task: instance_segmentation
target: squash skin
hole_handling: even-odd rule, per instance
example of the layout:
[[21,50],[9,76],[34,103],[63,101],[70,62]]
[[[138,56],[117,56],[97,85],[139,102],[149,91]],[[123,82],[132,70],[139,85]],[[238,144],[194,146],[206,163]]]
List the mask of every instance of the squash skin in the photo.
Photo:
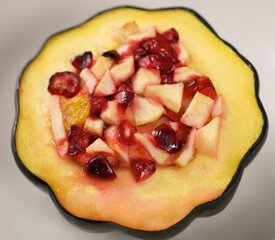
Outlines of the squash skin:
[[[250,148],[242,159],[236,172],[230,183],[221,196],[214,200],[203,204],[194,208],[185,218],[168,229],[164,230],[149,232],[139,230],[135,230],[115,224],[107,222],[99,222],[77,217],[68,212],[58,201],[54,193],[48,183],[35,175],[23,164],[18,154],[16,146],[16,139],[15,137],[19,114],[19,94],[20,78],[17,84],[16,91],[16,118],[14,124],[12,135],[12,148],[15,159],[18,166],[25,176],[29,178],[30,180],[41,188],[49,193],[52,199],[62,214],[71,222],[82,228],[88,229],[94,232],[103,232],[110,231],[113,229],[118,229],[129,234],[144,238],[149,238],[156,237],[156,233],[159,239],[163,239],[175,235],[187,227],[196,216],[207,216],[215,214],[225,208],[230,201],[234,194],[240,181],[243,170],[252,160],[263,144],[267,136],[268,126],[268,120],[262,104],[259,98],[259,81],[257,73],[252,64],[246,59],[231,45],[219,37],[208,23],[197,13],[191,9],[179,7],[175,8],[157,9],[151,10],[126,6],[107,10],[111,11],[115,9],[124,8],[143,10],[150,12],[151,11],[156,11],[177,10],[181,9],[189,12],[195,16],[201,22],[220,40],[233,50],[238,56],[250,68],[254,75],[254,81],[255,93],[258,106],[262,114],[263,120],[263,124],[261,133],[258,138]],[[89,21],[99,15],[106,12],[106,11],[102,11],[87,21]],[[53,35],[58,35],[64,31]],[[27,68],[32,61],[25,67]],[[52,35],[49,39],[53,37]]]

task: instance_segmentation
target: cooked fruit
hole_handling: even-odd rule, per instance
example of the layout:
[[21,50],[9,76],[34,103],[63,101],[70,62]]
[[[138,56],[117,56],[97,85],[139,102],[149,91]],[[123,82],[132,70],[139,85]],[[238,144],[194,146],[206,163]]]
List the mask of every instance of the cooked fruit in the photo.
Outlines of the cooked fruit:
[[118,104],[119,102],[122,106],[126,107],[131,103],[134,98],[134,94],[135,95],[133,91],[129,90],[124,90],[119,92],[113,97],[118,101]]
[[117,63],[120,59],[120,57],[119,53],[115,50],[109,50],[111,51],[107,51],[103,53],[102,52],[102,56],[111,58],[113,60]]
[[150,97],[160,102],[166,107],[176,113],[180,111],[182,105],[183,93],[184,86],[183,83],[179,83],[175,84],[166,84],[162,85],[148,86],[145,91],[144,94],[146,97]]
[[[184,221],[173,228],[177,233],[195,216],[209,209],[217,211],[224,207],[234,192],[244,167],[260,147],[266,134],[267,120],[258,97],[258,88],[257,75],[252,66],[219,38],[199,16],[190,10],[176,9],[151,11],[129,8],[118,8],[98,15],[86,24],[53,37],[45,45],[40,53],[26,68],[21,76],[18,91],[19,99],[13,146],[14,153],[20,167],[35,182],[44,183],[61,209],[66,209],[66,215],[75,222],[90,224],[94,230],[94,221],[111,222],[133,229],[145,231],[158,231],[166,229],[184,219]],[[148,169],[154,170],[153,164],[137,163],[135,169],[141,182],[136,182],[130,165],[123,165],[118,153],[109,146],[105,134],[92,143],[92,153],[78,153],[73,158],[66,154],[63,159],[58,155],[59,149],[56,145],[52,129],[50,103],[51,96],[67,101],[64,96],[53,96],[47,91],[50,76],[60,71],[68,71],[73,68],[69,61],[74,53],[80,53],[84,50],[95,52],[91,70],[98,80],[116,63],[109,57],[100,56],[102,49],[107,50],[117,49],[122,59],[134,54],[135,72],[141,67],[159,70],[162,84],[173,84],[172,74],[176,68],[186,66],[202,73],[209,78],[208,83],[214,83],[202,89],[191,88],[189,80],[185,84],[183,107],[179,113],[183,114],[189,103],[197,92],[214,102],[214,93],[222,96],[225,105],[223,109],[226,116],[221,124],[217,155],[214,157],[195,150],[193,157],[184,157],[181,163],[190,162],[185,166],[176,166],[175,157],[181,153],[171,154],[159,148],[150,132],[146,134],[146,130],[155,128],[168,120],[165,115],[145,125],[139,126],[132,122],[137,131],[134,135],[136,143],[130,145],[122,144],[128,151],[130,162],[137,160],[146,160],[155,162],[156,170],[153,175],[147,174]],[[121,43],[110,40],[111,32],[115,31],[117,24],[123,25],[135,21],[142,30],[153,25],[153,35],[144,39],[144,34],[131,36],[131,30],[121,37]],[[119,103],[113,104],[115,94],[105,97],[89,96],[91,108],[90,115],[99,118],[108,103],[121,107]],[[122,112],[114,110],[117,114],[110,118],[119,119],[117,126],[134,107],[134,100]],[[161,37],[162,41],[148,41],[147,44],[156,42],[162,51],[158,52],[154,46],[142,45],[147,39]],[[114,176],[109,166],[114,166],[116,178],[111,181],[105,181],[103,177]],[[76,98],[85,92],[81,83],[79,91],[71,91]],[[57,115],[62,127],[62,112],[57,104]],[[161,238],[165,234],[161,231],[153,234],[155,238]],[[150,109],[140,114],[141,118],[152,113]],[[167,32],[168,28],[174,28],[178,33],[179,41],[174,31]],[[188,137],[182,149],[186,149],[190,141]],[[170,43],[176,54],[168,54],[171,50]],[[201,79],[196,78],[198,85],[203,85]],[[92,159],[97,156],[101,158],[93,163]],[[211,122],[212,118],[210,114],[207,122]],[[145,172],[149,178],[142,177]],[[133,42],[142,38],[142,42]],[[92,168],[86,166],[89,161]],[[126,83],[132,83],[129,78]],[[135,40],[127,42],[129,38]],[[75,70],[77,77],[79,72]]]
[[218,96],[213,107],[212,113],[211,114],[213,118],[218,117],[220,117],[222,120],[224,117],[224,107],[223,98],[220,96]]
[[72,125],[83,125],[90,112],[90,103],[89,96],[87,95],[78,95],[70,99],[66,99],[62,101],[62,109],[64,124],[66,129],[69,130]]
[[143,146],[149,153],[151,156],[158,164],[163,165],[168,158],[169,158],[169,154],[163,150],[155,146],[154,141],[154,140],[151,135],[143,133],[135,133],[134,136],[137,142]]
[[114,60],[108,57],[100,56],[92,67],[91,69],[94,75],[99,79],[100,79],[107,70],[111,68],[111,67],[114,63]]
[[212,120],[206,125],[201,128],[197,131],[195,143],[197,151],[210,156],[211,157],[217,157],[218,143],[220,132],[221,125],[221,121],[219,117],[217,117]]
[[131,168],[135,177],[136,181],[142,181],[148,179],[156,170],[155,162],[150,160],[145,160],[141,159],[143,160],[133,160],[131,163]]
[[134,65],[134,60],[133,56],[129,56],[117,64],[116,64],[111,68],[110,72],[116,86],[117,86],[122,82],[128,80],[133,75],[135,70]]
[[214,101],[210,98],[198,92],[197,92],[181,119],[182,122],[187,125],[193,127],[197,128],[201,128],[206,122],[211,114],[212,109],[214,104]]
[[80,80],[79,76],[72,72],[71,72],[65,71],[67,72],[59,72],[52,75],[49,81],[48,90],[52,95],[59,95],[68,98],[75,97],[73,96],[77,95],[80,89]]
[[80,74],[80,78],[84,81],[85,85],[85,89],[86,88],[88,93],[91,94],[93,94],[97,84],[98,84],[98,80],[97,79],[94,75],[88,68],[84,68],[81,72]]
[[127,37],[127,41],[130,42],[139,42],[143,40],[148,38],[155,37],[156,35],[156,31],[155,27],[148,27],[148,28],[142,31],[132,34]]
[[104,107],[101,111],[100,118],[103,119],[104,122],[111,125],[118,125],[122,119],[121,120],[119,109],[119,103],[115,100],[113,101],[108,101]]
[[91,160],[90,159],[86,165],[86,172],[90,175],[101,178],[112,178],[116,177],[115,173],[109,163],[106,157],[102,155],[95,155]]
[[119,141],[123,144],[127,145],[131,145],[135,143],[134,135],[137,131],[137,129],[133,126],[129,120],[123,120],[118,127],[118,135],[117,137]]
[[99,138],[96,140],[86,148],[86,150],[87,154],[92,155],[96,153],[101,153],[112,154],[110,155],[114,154],[114,153],[106,143],[100,138]]
[[51,122],[52,130],[56,145],[57,145],[59,155],[62,157],[66,154],[68,150],[68,146],[67,137],[63,123],[62,110],[61,112],[60,100],[59,96],[51,96],[50,101],[50,108]]
[[186,166],[190,160],[191,161],[193,159],[195,151],[195,145],[196,133],[196,129],[192,129],[188,136],[187,140],[184,146],[180,152],[177,155],[175,159],[176,164],[177,164],[182,167]]
[[88,117],[85,122],[84,126],[84,130],[90,133],[101,137],[103,133],[104,123],[102,119],[93,117]]
[[135,93],[139,94],[143,94],[144,91],[147,86],[153,85],[157,85],[161,83],[160,75],[159,71],[155,69],[152,69],[140,68],[137,72],[133,78],[132,82],[133,84],[133,89]]
[[179,67],[181,68],[176,68],[174,72],[174,76],[173,80],[176,82],[186,82],[199,76],[203,76],[201,74],[194,70],[187,67]]
[[131,22],[127,22],[118,27],[114,30],[112,28],[112,32],[111,33],[114,39],[120,42],[125,42],[128,36],[135,34],[139,32],[139,28],[135,21],[129,21]]
[[145,98],[137,96],[135,96],[133,102],[132,107],[134,115],[134,117],[136,125],[142,125],[155,121],[160,118],[164,111],[163,107],[158,103],[152,100],[149,100]]
[[163,37],[169,41],[167,42],[173,43],[177,43],[179,40],[179,36],[177,31],[173,28],[172,28],[168,30],[162,34]]
[[99,82],[95,90],[94,95],[99,97],[111,95],[116,93],[117,89],[116,88],[112,77],[109,70],[107,70],[102,77]]
[[84,69],[84,68],[88,68],[90,67],[92,63],[93,57],[92,53],[89,51],[83,53],[79,55],[78,55],[71,59],[71,62],[72,64],[78,72],[82,72],[80,71]]

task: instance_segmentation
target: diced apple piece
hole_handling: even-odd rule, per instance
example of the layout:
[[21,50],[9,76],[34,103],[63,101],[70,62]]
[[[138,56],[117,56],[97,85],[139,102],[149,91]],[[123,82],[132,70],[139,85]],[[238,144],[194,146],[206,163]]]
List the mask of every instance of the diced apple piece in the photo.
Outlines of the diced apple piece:
[[98,118],[90,117],[88,117],[85,122],[84,126],[84,130],[90,132],[90,133],[101,137],[103,132],[104,125],[104,121]]
[[219,117],[215,117],[217,118],[212,119],[209,123],[197,131],[195,143],[196,149],[200,152],[207,155],[212,157],[216,157],[217,155],[218,146],[219,140],[219,136],[221,125],[221,121]]
[[197,76],[203,76],[203,75],[196,71],[187,67],[178,67],[180,68],[176,68],[174,72],[174,79],[173,77],[174,82],[184,82],[188,81]]
[[179,61],[180,61],[182,65],[185,65],[190,62],[190,56],[188,52],[184,47],[182,44],[182,42],[181,44],[180,42],[176,44],[176,49]]
[[181,119],[181,123],[182,122],[186,125],[197,128],[200,128],[205,124],[209,117],[211,113],[214,104],[214,100],[198,92],[197,92],[183,115]]
[[181,108],[182,104],[183,94],[184,84],[182,83],[178,83],[176,84],[170,84],[158,85],[148,86],[145,90],[144,94],[146,97],[150,97],[156,100],[156,101],[160,101],[163,105],[174,112],[179,112]]
[[107,70],[102,77],[97,86],[94,93],[95,96],[106,96],[110,95],[115,94],[117,90],[116,89],[115,85],[109,70]]
[[139,30],[138,26],[135,21],[130,21],[132,22],[127,22],[118,27],[113,30],[112,29],[112,34],[113,38],[121,43],[121,42],[125,42],[128,36],[135,34],[139,32]]
[[134,92],[138,94],[143,94],[144,91],[147,86],[153,85],[157,85],[161,83],[160,73],[158,70],[152,69],[140,68],[135,75],[132,80],[133,88]]
[[118,125],[121,121],[121,117],[119,113],[118,103],[115,99],[114,101],[108,101],[105,107],[102,109],[101,114],[100,116],[103,121],[108,124],[113,125]]
[[112,77],[116,86],[117,86],[122,82],[128,80],[134,74],[135,70],[134,63],[134,59],[133,55],[131,55],[112,67],[110,71]]
[[115,61],[108,57],[106,57],[100,56],[92,67],[91,70],[96,77],[96,78],[100,79],[107,70],[110,69],[114,62]]
[[134,100],[133,98],[132,108],[136,125],[143,125],[157,120],[161,117],[164,112],[164,108],[158,103],[152,100],[147,99],[142,97],[136,96],[135,96]]
[[108,145],[118,156],[119,160],[122,160],[124,165],[125,164],[128,165],[130,161],[128,153],[128,149],[126,145],[122,145],[118,140],[116,136],[117,134],[117,127],[115,126],[109,126],[104,132],[104,136]]
[[98,82],[98,80],[91,71],[90,69],[86,68],[85,68],[81,71],[80,76],[83,81],[84,81],[86,89],[87,89],[89,94],[93,94],[95,89]]
[[187,140],[184,146],[175,159],[175,163],[180,166],[183,167],[187,165],[193,157],[195,152],[195,146],[196,130],[194,127],[189,134],[187,138]]
[[133,124],[135,124],[134,114],[131,106],[128,106],[124,113],[123,118],[123,120],[129,120],[131,124],[135,125]]
[[144,30],[134,34],[130,35],[127,39],[128,42],[139,42],[145,39],[155,37],[156,35],[156,28],[154,27],[149,27],[145,29]]
[[152,137],[151,135],[143,133],[135,133],[134,135],[136,140],[148,151],[151,156],[158,164],[163,165],[168,158],[169,158],[169,154],[163,150],[157,147],[153,144],[151,139]]
[[212,112],[212,116],[213,118],[217,117],[221,117],[219,118],[224,119],[224,109],[223,98],[220,96],[218,96],[215,102]]
[[58,154],[62,157],[64,157],[68,151],[68,147],[67,136],[65,130],[64,124],[63,123],[63,119],[60,101],[60,97],[56,95],[51,95],[50,98],[50,108],[51,124],[54,138],[57,148]]
[[100,138],[99,138],[96,140],[86,148],[86,153],[91,155],[98,152],[102,152],[113,155],[114,153],[112,149]]
[[128,55],[132,54],[131,44],[125,44],[123,45],[122,45],[115,50],[120,54],[118,55]]

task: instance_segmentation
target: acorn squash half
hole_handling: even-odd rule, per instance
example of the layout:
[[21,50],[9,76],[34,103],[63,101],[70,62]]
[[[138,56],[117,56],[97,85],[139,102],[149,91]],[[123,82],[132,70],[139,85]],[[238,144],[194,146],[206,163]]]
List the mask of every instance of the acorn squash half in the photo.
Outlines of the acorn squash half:
[[[195,215],[216,212],[224,207],[235,190],[245,165],[250,161],[264,141],[267,131],[267,118],[258,96],[259,86],[257,74],[253,66],[230,45],[221,39],[201,16],[192,10],[183,8],[149,10],[130,7],[119,7],[102,12],[77,27],[56,34],[48,39],[37,55],[25,68],[20,78],[17,91],[17,114],[14,128],[13,141],[13,149],[16,160],[20,168],[28,177],[46,188],[51,194],[56,203],[69,218],[93,226],[94,221],[111,222],[132,229],[147,231],[159,231],[175,226],[169,229],[183,228]],[[141,27],[156,25],[161,31],[173,27],[177,30],[184,45],[192,56],[192,67],[210,77],[218,93],[223,96],[225,104],[225,113],[226,117],[222,124],[218,155],[218,159],[212,159],[198,153],[192,162],[183,168],[173,167],[159,167],[154,176],[147,181],[140,183],[136,183],[131,175],[130,171],[122,169],[116,172],[118,177],[116,181],[104,182],[95,187],[94,182],[82,177],[82,169],[70,159],[60,159],[54,147],[48,110],[49,100],[49,94],[47,90],[48,80],[53,73],[73,69],[69,61],[71,57],[90,49],[94,54],[98,54],[104,50],[114,48],[116,43],[111,41],[108,35],[115,23],[134,21]]]

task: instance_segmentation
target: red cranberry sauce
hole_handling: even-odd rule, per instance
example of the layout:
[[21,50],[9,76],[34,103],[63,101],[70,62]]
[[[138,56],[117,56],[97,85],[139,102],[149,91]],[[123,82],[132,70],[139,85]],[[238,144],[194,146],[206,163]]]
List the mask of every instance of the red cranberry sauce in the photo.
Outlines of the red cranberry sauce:
[[150,160],[143,160],[138,159],[140,160],[133,160],[131,163],[131,168],[133,173],[136,180],[137,181],[142,181],[147,179],[153,175],[156,170],[155,162]]
[[71,98],[78,94],[80,90],[80,77],[76,74],[72,72],[66,71],[64,72],[59,72],[52,75],[49,81],[48,90],[52,95],[58,95],[63,96],[67,98]]
[[78,55],[71,59],[71,63],[79,73],[82,69],[90,67],[92,63],[93,57],[92,52],[88,51],[83,53],[79,55]]
[[192,98],[195,94],[197,91],[213,99],[214,100],[216,99],[217,95],[216,91],[210,79],[206,77],[198,77],[194,79],[185,84],[184,91],[184,97],[187,98]]
[[100,115],[101,111],[107,103],[107,100],[103,97],[90,96],[90,105],[91,103],[90,113],[92,116],[96,116],[98,117]]
[[88,161],[85,167],[87,173],[91,176],[95,177],[108,179],[117,177],[116,176],[115,173],[108,161],[106,157],[103,155],[97,155]]

